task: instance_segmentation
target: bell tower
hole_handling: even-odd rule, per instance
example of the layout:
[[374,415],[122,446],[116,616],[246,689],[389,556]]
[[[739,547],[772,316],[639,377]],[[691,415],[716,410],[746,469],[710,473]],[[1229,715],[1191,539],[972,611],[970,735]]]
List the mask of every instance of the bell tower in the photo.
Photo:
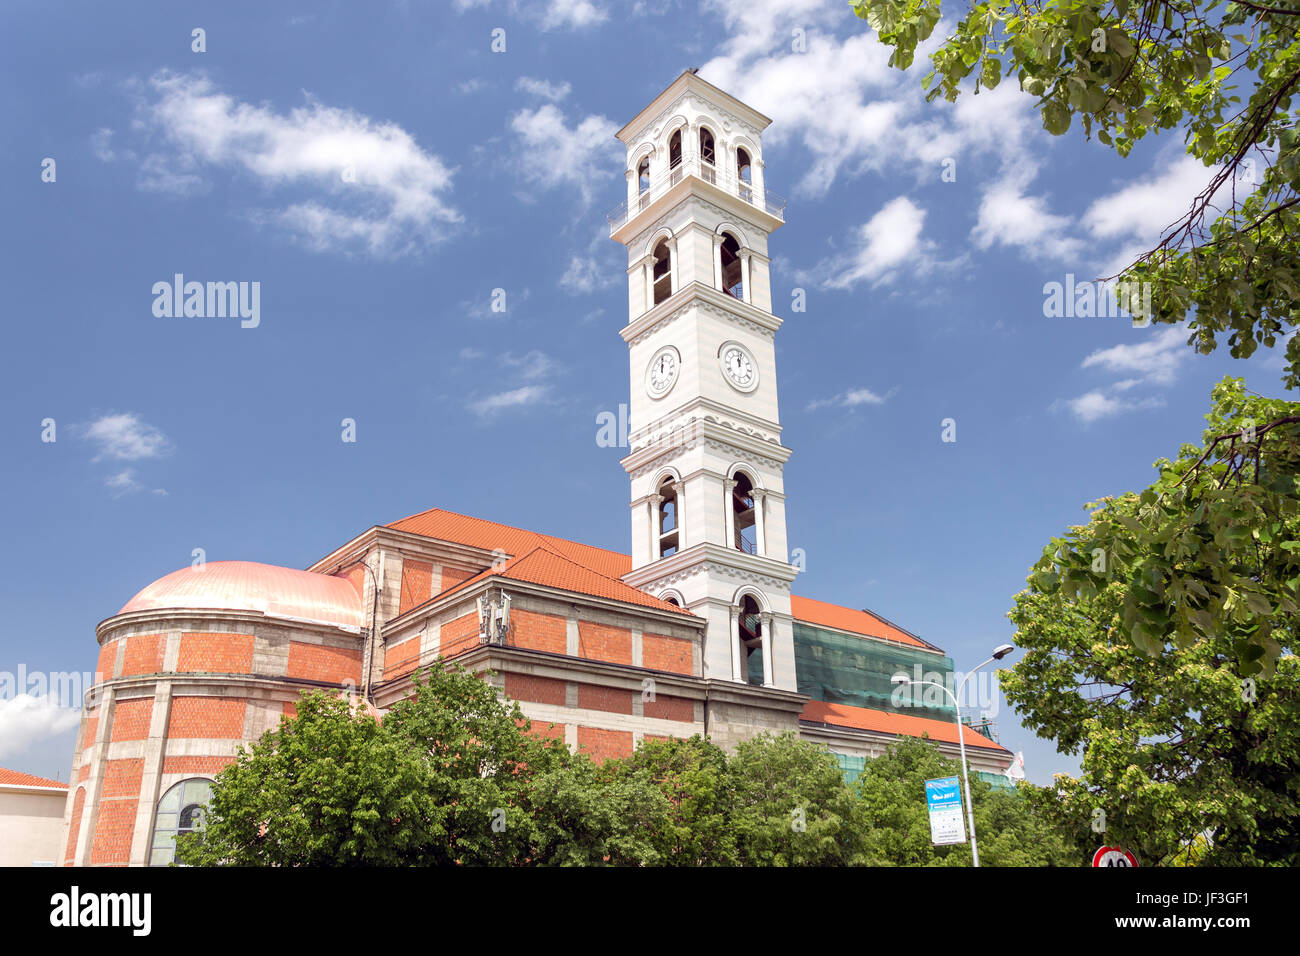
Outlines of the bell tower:
[[626,582],[681,605],[708,621],[702,664],[704,678],[796,691],[790,584],[797,572],[788,562],[783,467],[791,452],[781,444],[774,343],[781,320],[772,314],[767,236],[783,223],[784,203],[765,187],[761,135],[771,120],[689,71],[682,74],[617,134],[626,147],[627,201],[610,216],[611,238],[628,247],[629,323],[621,331],[630,359],[629,454],[621,461],[630,478],[633,569]]

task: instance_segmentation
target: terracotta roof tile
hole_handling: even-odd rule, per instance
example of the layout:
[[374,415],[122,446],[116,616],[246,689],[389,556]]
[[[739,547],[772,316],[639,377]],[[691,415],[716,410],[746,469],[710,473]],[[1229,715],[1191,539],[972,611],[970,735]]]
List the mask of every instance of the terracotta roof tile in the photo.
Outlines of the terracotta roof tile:
[[[816,722],[898,735],[918,737],[924,732],[933,740],[958,744],[956,723],[847,705],[810,700],[805,705],[800,719]],[[963,727],[966,746],[1009,753],[1005,748],[968,727]]]
[[0,767],[0,785],[10,785],[40,787],[52,787],[67,790],[68,783],[42,778],[29,774]]
[[791,595],[792,613],[795,619],[802,622],[834,628],[857,634],[879,638],[918,647],[929,648],[933,647],[871,612],[864,610],[856,610],[808,598]]

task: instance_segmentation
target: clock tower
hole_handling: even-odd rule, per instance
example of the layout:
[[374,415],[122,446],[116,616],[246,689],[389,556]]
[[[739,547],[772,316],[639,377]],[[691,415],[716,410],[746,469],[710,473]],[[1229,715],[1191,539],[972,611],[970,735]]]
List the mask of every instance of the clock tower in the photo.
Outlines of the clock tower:
[[790,584],[798,571],[788,563],[783,468],[791,452],[781,444],[774,343],[781,321],[772,312],[767,235],[783,223],[784,203],[764,187],[761,135],[769,119],[688,70],[617,134],[627,149],[627,200],[610,218],[611,237],[628,248],[629,323],[621,330],[630,358],[629,454],[621,461],[630,478],[633,569],[626,582],[686,608],[708,621],[701,657],[702,677],[749,687],[796,692]]

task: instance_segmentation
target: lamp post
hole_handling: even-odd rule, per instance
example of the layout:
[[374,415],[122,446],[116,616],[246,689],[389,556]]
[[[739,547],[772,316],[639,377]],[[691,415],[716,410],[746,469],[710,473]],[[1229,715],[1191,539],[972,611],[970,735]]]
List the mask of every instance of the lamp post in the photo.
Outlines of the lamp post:
[[936,686],[945,692],[953,701],[957,727],[970,832],[973,866],[979,868],[979,861],[975,827],[969,780],[963,728],[958,700],[967,680],[978,670],[992,661],[1001,659],[1014,650],[1012,644],[1002,644],[995,649],[992,656],[965,674],[955,694],[942,684],[930,681],[914,681],[905,674],[897,674],[892,679],[892,684],[900,686]]

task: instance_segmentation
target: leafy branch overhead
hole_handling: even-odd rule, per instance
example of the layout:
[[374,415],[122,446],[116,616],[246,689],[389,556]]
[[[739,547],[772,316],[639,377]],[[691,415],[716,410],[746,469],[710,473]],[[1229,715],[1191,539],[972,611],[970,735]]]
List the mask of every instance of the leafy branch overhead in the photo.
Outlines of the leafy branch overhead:
[[1170,644],[1185,649],[1199,640],[1231,638],[1240,675],[1270,673],[1282,648],[1294,639],[1300,595],[1300,404],[1249,395],[1241,380],[1226,379],[1215,388],[1204,448],[1184,444],[1176,461],[1158,460],[1159,479],[1146,490],[1100,501],[1088,524],[1050,541],[1029,579],[1032,590],[1044,594],[1060,593],[1070,600],[1090,600],[1117,581],[1126,586],[1119,627],[1139,649],[1156,656]]
[[[1223,334],[1234,357],[1249,357],[1260,344],[1272,347],[1294,327],[1300,293],[1300,245],[1297,238],[1297,210],[1300,206],[1300,157],[1293,97],[1300,82],[1300,1],[1258,3],[1217,0],[1154,0],[1136,5],[1124,0],[1063,0],[1053,3],[986,0],[970,4],[950,35],[931,54],[932,71],[923,80],[929,99],[955,100],[967,84],[977,93],[1014,76],[1021,90],[1036,98],[1045,130],[1063,136],[1077,116],[1085,135],[1126,156],[1138,140],[1162,130],[1182,129],[1187,153],[1215,170],[1208,187],[1192,200],[1184,217],[1167,225],[1158,244],[1121,272],[1122,282],[1151,284],[1153,321],[1175,324],[1191,317],[1191,340],[1199,352],[1209,353]],[[849,0],[856,14],[870,23],[882,42],[894,48],[889,64],[905,70],[941,20],[941,0]],[[1286,387],[1300,385],[1300,339],[1287,339]]]

